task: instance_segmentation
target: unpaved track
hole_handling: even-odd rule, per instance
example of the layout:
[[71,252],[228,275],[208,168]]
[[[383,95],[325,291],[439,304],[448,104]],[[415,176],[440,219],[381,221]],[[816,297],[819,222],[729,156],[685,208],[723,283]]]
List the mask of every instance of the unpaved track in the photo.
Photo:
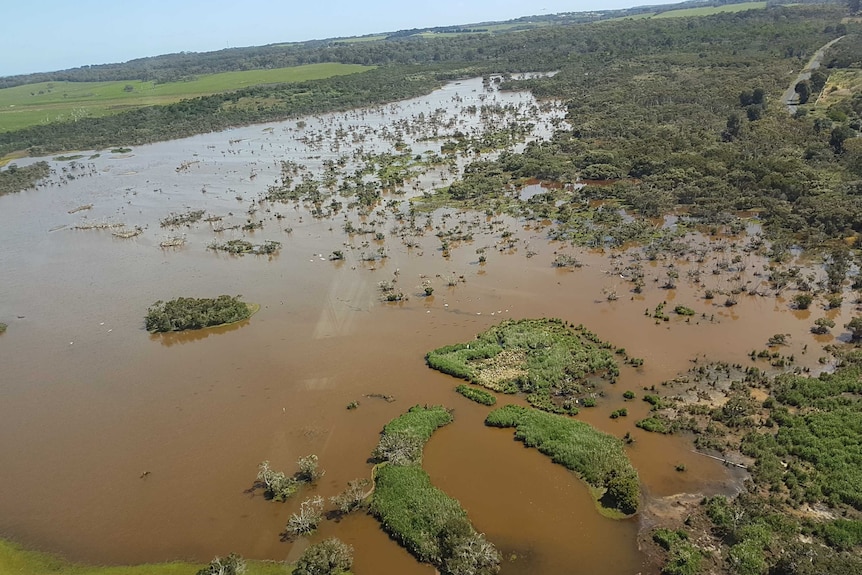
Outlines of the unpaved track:
[[789,114],[794,114],[798,106],[798,95],[795,91],[795,86],[800,82],[804,80],[810,79],[812,70],[819,68],[826,51],[833,45],[845,36],[841,36],[829,42],[817,50],[804,68],[800,72],[797,77],[793,80],[785,92],[782,97],[782,103],[787,107]]

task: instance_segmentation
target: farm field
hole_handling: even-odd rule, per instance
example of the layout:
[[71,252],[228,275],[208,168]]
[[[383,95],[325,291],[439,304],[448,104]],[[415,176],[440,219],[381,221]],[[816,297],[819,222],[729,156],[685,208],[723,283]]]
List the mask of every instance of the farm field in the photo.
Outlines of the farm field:
[[0,132],[10,131],[44,123],[75,120],[85,117],[98,117],[147,106],[170,104],[181,100],[265,84],[300,82],[362,72],[373,68],[360,65],[332,63],[323,63],[267,70],[253,70],[203,75],[188,80],[159,84],[137,80],[101,82],[45,82],[14,87],[0,90]]
[[718,6],[710,6],[673,10],[656,14],[651,18],[668,18],[683,17],[706,16],[728,12],[737,12],[755,9],[762,9],[766,8],[767,2],[749,2],[745,3]]

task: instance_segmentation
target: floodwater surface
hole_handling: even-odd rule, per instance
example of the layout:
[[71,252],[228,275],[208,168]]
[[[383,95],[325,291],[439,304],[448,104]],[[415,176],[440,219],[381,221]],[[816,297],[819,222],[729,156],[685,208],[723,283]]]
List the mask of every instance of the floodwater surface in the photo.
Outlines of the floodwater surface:
[[[617,522],[600,516],[586,487],[573,474],[513,439],[512,431],[483,427],[488,410],[454,393],[455,380],[425,367],[424,353],[439,346],[466,340],[505,318],[558,317],[583,325],[645,362],[642,368],[625,368],[596,407],[577,416],[620,438],[629,431],[636,440],[628,449],[648,499],[683,493],[733,492],[734,480],[722,464],[692,452],[690,438],[650,435],[633,426],[650,408],[643,401],[624,402],[622,392],[657,386],[689,368],[694,357],[742,363],[774,333],[794,334],[786,351],[815,366],[818,343],[806,330],[816,316],[802,317],[779,298],[742,295],[732,309],[702,297],[701,288],[686,280],[685,270],[708,265],[680,260],[678,288],[660,289],[664,263],[647,261],[644,293],[632,294],[607,253],[575,249],[547,239],[544,225],[445,209],[418,216],[409,242],[393,232],[408,219],[407,198],[450,182],[465,161],[429,168],[364,212],[332,191],[315,218],[313,201],[277,203],[260,199],[279,178],[281,159],[295,161],[318,178],[327,161],[343,157],[344,174],[360,166],[362,153],[379,153],[407,143],[415,155],[438,152],[445,134],[480,134],[505,120],[535,123],[531,138],[546,137],[564,113],[557,103],[538,103],[525,93],[501,93],[472,79],[448,86],[424,98],[378,108],[233,130],[136,148],[127,154],[85,152],[77,168],[55,160],[52,185],[0,198],[0,319],[10,327],[0,338],[0,536],[84,562],[118,564],[182,559],[204,560],[233,551],[254,559],[294,560],[309,543],[334,535],[356,547],[356,573],[433,573],[387,537],[371,517],[360,513],[324,524],[310,540],[281,541],[285,523],[307,495],[335,496],[351,479],[371,476],[369,458],[383,424],[415,404],[442,404],[454,409],[455,422],[437,432],[427,446],[424,464],[436,485],[461,501],[474,523],[504,554],[502,573],[649,573],[637,543],[639,517]],[[182,296],[211,297],[237,293],[262,308],[249,322],[188,334],[149,335],[142,319],[152,302]],[[292,474],[298,457],[317,453],[326,476],[282,505],[251,490],[260,461]],[[207,249],[211,241],[281,241],[281,250],[273,256],[230,256]],[[665,300],[694,307],[697,317],[657,323],[643,313]],[[179,227],[160,227],[163,217],[198,209],[219,218]],[[453,242],[445,258],[437,231],[470,227],[472,237]],[[577,254],[583,267],[562,270],[551,266],[558,249]],[[106,229],[74,229],[92,224],[142,229],[140,235],[122,240]],[[383,303],[379,283],[392,281],[405,300]],[[763,258],[747,254],[747,279],[756,285]],[[689,241],[728,246],[731,241],[690,234]],[[344,232],[346,222],[383,234]],[[610,411],[627,406],[630,416],[611,421]],[[176,238],[181,247],[162,249],[160,242]],[[247,223],[263,223],[262,229],[242,230]],[[706,278],[707,287],[728,280]],[[328,258],[337,249],[345,259]]]

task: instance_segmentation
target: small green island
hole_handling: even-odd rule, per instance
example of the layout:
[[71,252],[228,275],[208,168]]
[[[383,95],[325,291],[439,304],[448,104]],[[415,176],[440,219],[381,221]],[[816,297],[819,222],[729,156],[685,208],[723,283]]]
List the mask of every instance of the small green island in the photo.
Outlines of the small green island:
[[479,334],[474,341],[441,347],[426,354],[427,364],[434,369],[497,392],[508,393],[524,393],[532,406],[548,412],[575,415],[582,399],[589,398],[594,402],[593,396],[602,380],[614,383],[619,373],[618,356],[637,366],[640,360],[626,358],[625,351],[603,341],[581,325],[573,326],[559,319],[525,319],[505,321]]
[[201,329],[231,324],[248,319],[260,309],[260,305],[243,302],[240,296],[221,295],[216,298],[198,298],[182,297],[167,301],[156,301],[148,310],[145,320],[146,329],[150,332],[159,333]]
[[429,476],[421,467],[422,450],[434,431],[452,421],[452,414],[443,406],[414,406],[406,413],[393,420],[385,426],[374,456],[380,463],[375,467],[374,488],[370,510],[386,531],[420,561],[432,564],[444,575],[471,573],[477,575],[493,575],[499,571],[500,555],[495,546],[475,530],[460,503],[433,485]]
[[515,428],[515,439],[522,441],[528,447],[534,447],[557,463],[577,473],[590,488],[603,515],[615,518],[635,514],[639,508],[640,491],[638,475],[624,451],[622,441],[587,424],[567,417],[516,405],[507,405],[491,412],[485,420],[486,426],[502,428]]

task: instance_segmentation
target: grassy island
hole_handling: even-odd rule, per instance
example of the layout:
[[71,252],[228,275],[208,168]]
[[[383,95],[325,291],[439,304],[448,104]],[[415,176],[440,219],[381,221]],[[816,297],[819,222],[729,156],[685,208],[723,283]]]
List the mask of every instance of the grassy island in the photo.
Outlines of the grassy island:
[[490,412],[485,422],[488,426],[504,428],[516,428],[515,437],[529,447],[534,447],[554,461],[577,473],[591,488],[604,512],[612,516],[633,514],[638,510],[640,492],[637,472],[631,464],[619,439],[597,430],[588,424],[559,415],[544,413],[534,409],[511,405],[507,405]]
[[146,329],[151,332],[163,332],[192,330],[230,324],[247,319],[259,310],[259,305],[245,303],[237,296],[222,295],[216,298],[189,298],[181,297],[166,302],[158,301],[149,308],[145,320]]
[[416,406],[385,426],[374,457],[383,462],[375,470],[375,485],[370,511],[381,523],[385,531],[421,561],[431,563],[443,574],[470,573],[489,575],[498,572],[500,557],[495,547],[474,529],[460,503],[433,485],[429,476],[420,466],[422,448],[436,429],[452,421],[451,413],[442,406],[424,407]]
[[525,392],[530,405],[549,412],[576,414],[579,399],[592,393],[601,379],[613,381],[619,372],[612,345],[601,340],[582,326],[573,327],[558,319],[526,319],[522,320],[508,320],[479,334],[474,341],[447,346],[429,352],[426,356],[427,365],[437,370],[498,392],[509,393]]

